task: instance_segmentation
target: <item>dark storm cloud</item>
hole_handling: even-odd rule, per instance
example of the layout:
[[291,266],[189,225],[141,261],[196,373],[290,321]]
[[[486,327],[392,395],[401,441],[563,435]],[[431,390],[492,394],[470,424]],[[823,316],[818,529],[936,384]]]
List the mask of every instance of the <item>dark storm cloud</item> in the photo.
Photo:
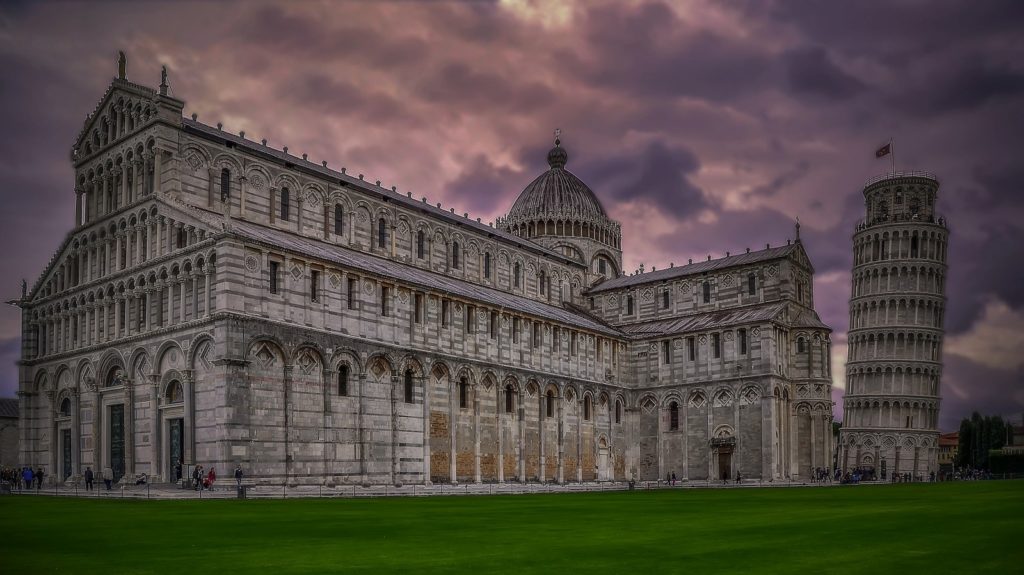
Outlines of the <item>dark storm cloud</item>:
[[[606,5],[587,11],[582,24],[586,45],[578,56],[578,70],[589,83],[619,91],[627,91],[644,98],[661,97],[676,98],[686,96],[727,100],[741,96],[761,87],[767,82],[772,60],[762,47],[733,38],[726,38],[715,32],[694,28],[682,20],[664,3],[648,2],[635,7],[619,4]],[[567,66],[567,72],[572,73],[577,66]]]
[[610,201],[621,203],[635,202],[646,203],[678,219],[686,219],[696,215],[710,205],[700,188],[692,182],[691,177],[700,167],[700,161],[692,150],[678,146],[671,146],[659,141],[652,141],[637,152],[612,160],[588,160],[581,165],[579,172],[585,181],[600,181]]
[[782,56],[789,88],[796,94],[833,100],[846,100],[864,89],[864,84],[858,79],[839,68],[831,58],[825,49],[819,46],[807,46],[788,51]]
[[940,430],[957,430],[961,418],[969,416],[974,410],[984,414],[1018,415],[1024,412],[1024,370],[1019,368],[1013,370],[993,369],[959,356],[948,354],[943,358],[942,403],[940,414]]
[[508,198],[515,198],[525,187],[529,176],[519,171],[494,165],[484,156],[479,155],[470,159],[469,167],[448,184],[448,196],[456,209],[465,212],[489,214],[507,210]]

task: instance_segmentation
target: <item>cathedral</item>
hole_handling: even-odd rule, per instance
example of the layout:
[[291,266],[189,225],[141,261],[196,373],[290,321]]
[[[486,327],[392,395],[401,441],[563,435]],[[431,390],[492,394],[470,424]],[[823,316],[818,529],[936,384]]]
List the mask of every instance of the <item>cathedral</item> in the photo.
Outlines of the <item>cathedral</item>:
[[53,482],[77,482],[86,468],[107,469],[124,482],[143,472],[156,482],[173,482],[196,463],[228,473],[238,464],[257,485],[378,485],[491,482],[574,482],[644,480],[798,480],[832,464],[831,332],[814,311],[813,269],[798,234],[792,242],[640,273],[623,273],[621,228],[591,189],[568,169],[569,153],[557,139],[547,156],[547,169],[526,186],[505,216],[491,223],[288,152],[182,115],[185,102],[169,95],[166,73],[157,89],[128,81],[123,54],[117,75],[87,118],[71,150],[76,208],[74,224],[36,282],[22,290],[22,356],[19,366],[21,464],[42,467]]

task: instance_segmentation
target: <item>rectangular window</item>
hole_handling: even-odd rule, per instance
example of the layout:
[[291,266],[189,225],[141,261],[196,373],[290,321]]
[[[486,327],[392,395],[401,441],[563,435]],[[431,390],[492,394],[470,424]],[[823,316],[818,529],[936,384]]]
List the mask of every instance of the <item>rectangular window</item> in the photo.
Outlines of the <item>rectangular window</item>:
[[459,384],[459,406],[462,410],[468,408],[468,385],[466,381],[462,380]]
[[540,324],[537,322],[532,322],[532,330],[531,347],[536,348],[541,345],[540,334]]
[[446,299],[442,299],[441,306],[441,321],[442,327],[446,327],[449,325],[449,321],[450,301]]
[[709,281],[704,281],[702,286],[703,292],[703,303],[710,303],[711,295],[711,286]]
[[556,326],[552,328],[551,352],[556,352],[558,349],[559,332],[559,328]]
[[348,309],[352,310],[356,310],[356,294],[358,287],[358,280],[354,278],[349,278],[347,284],[347,305]]
[[739,329],[738,332],[739,349],[741,355],[745,355],[747,352],[747,333],[745,329]]
[[665,289],[662,293],[662,309],[668,309],[670,302],[670,297],[669,290]]
[[716,333],[712,335],[713,343],[713,358],[720,358],[721,354],[720,334]]
[[348,379],[349,369],[348,365],[342,365],[339,367],[338,378],[338,396],[348,396]]
[[310,289],[310,297],[312,302],[317,302],[319,297],[318,288],[320,276],[320,272],[316,270],[311,270]]
[[750,273],[748,276],[748,295],[752,296],[756,294],[756,277],[754,273]]
[[474,326],[475,328],[475,308],[472,306],[466,306],[466,310],[465,331],[467,334],[471,334],[475,333]]
[[572,332],[570,336],[570,352],[572,356],[576,356],[578,351],[577,342],[577,332]]
[[381,316],[385,317],[389,316],[389,304],[390,288],[382,285],[381,290]]
[[633,315],[634,311],[634,304],[633,297],[634,296],[631,295],[627,296],[627,315]]
[[422,294],[414,294],[414,322],[418,324],[422,322],[422,316],[423,298]]
[[270,293],[277,294],[279,290],[279,263],[277,262],[271,261],[269,265],[270,267],[269,271],[270,275]]
[[666,340],[662,342],[662,358],[664,364],[669,364],[671,361],[671,340]]
[[519,337],[520,321],[518,317],[512,317],[512,339],[513,343],[519,343]]
[[596,338],[596,358],[598,362],[602,362],[603,348],[603,342],[602,338]]
[[498,330],[498,315],[496,311],[491,311],[489,315],[489,334],[491,339],[496,339]]
[[696,361],[696,343],[694,337],[687,337],[687,344],[689,359],[691,361]]

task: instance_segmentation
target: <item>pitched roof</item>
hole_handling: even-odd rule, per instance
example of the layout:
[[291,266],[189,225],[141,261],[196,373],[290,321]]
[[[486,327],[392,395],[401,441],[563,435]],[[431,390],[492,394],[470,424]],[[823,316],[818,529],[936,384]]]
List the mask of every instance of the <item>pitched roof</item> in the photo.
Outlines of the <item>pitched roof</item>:
[[621,330],[632,336],[656,336],[697,331],[714,328],[726,327],[732,325],[769,321],[777,317],[786,305],[785,301],[764,305],[749,306],[745,308],[713,311],[687,316],[651,322],[630,324],[619,326]]
[[480,234],[493,236],[505,242],[557,261],[579,267],[584,265],[560,253],[490,225],[447,211],[427,202],[416,200],[408,196],[369,182],[303,159],[265,145],[211,127],[194,120],[183,118],[182,123],[185,131],[205,138],[230,142],[256,155],[260,155],[284,163],[288,163],[299,169],[367,193],[378,194],[386,201],[393,202],[411,210],[421,211],[451,224],[468,228]]
[[15,398],[0,398],[0,418],[17,418],[19,414],[19,401]]
[[722,258],[633,275],[627,276],[622,276],[605,281],[590,289],[589,293],[596,293],[648,283],[669,280],[691,275],[704,273],[720,269],[766,261],[785,257],[797,250],[800,244],[794,243],[783,246],[729,256]]
[[266,245],[278,247],[355,269],[390,278],[421,287],[484,303],[498,308],[518,310],[523,313],[551,321],[570,325],[615,337],[623,337],[620,332],[584,315],[577,314],[567,309],[496,289],[477,285],[441,274],[310,238],[248,222],[234,220],[229,233]]

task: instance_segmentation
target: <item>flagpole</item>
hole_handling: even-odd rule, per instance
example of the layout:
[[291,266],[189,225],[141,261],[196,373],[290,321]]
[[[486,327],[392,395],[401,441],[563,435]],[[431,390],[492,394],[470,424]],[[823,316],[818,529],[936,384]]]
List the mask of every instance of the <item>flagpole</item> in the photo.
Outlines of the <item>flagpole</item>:
[[893,140],[894,139],[890,138],[889,145],[891,161],[891,167],[893,178],[896,174],[895,165],[895,160],[893,144]]

